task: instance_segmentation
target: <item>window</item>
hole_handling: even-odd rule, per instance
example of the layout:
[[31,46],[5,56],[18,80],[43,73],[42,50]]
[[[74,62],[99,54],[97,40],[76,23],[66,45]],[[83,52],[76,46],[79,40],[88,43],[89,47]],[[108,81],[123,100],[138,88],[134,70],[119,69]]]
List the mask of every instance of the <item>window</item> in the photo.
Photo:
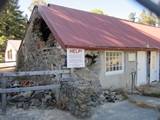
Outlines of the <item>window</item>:
[[12,59],[12,50],[10,50],[6,53],[8,54],[8,59]]
[[116,72],[120,72],[118,71],[122,72],[124,68],[124,56],[123,52],[119,51],[107,51],[106,54],[106,73]]

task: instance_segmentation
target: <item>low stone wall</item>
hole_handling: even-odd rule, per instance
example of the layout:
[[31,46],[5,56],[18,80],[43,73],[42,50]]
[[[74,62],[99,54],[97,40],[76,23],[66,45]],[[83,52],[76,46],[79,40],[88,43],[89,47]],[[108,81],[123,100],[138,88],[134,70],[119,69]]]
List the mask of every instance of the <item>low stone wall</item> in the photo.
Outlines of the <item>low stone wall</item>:
[[92,81],[74,80],[70,80],[68,81],[62,81],[61,83],[60,94],[59,98],[58,103],[57,102],[59,108],[62,109],[70,111],[75,116],[83,118],[84,117],[89,117],[91,116],[93,112],[93,108],[99,104],[99,96],[101,93],[100,85],[96,82],[98,81]]

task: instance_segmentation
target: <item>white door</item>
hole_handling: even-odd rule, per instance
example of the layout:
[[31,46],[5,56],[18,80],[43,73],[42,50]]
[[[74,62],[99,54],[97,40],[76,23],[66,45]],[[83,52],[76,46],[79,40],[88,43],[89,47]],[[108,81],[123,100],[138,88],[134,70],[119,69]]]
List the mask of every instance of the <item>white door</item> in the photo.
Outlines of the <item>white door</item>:
[[137,54],[137,84],[135,85],[139,86],[147,83],[147,53],[144,51],[138,51]]
[[150,58],[151,62],[150,60],[150,82],[152,82],[156,80],[159,80],[159,56],[158,52],[155,51],[151,51]]

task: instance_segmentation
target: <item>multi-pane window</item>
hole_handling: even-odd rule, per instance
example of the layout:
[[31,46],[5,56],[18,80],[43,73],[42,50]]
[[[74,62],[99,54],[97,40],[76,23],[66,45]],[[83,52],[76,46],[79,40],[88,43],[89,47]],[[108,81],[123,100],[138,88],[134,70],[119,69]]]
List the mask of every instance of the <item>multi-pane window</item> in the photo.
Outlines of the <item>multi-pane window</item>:
[[10,50],[6,53],[8,54],[8,59],[12,59],[12,50]]
[[107,51],[106,54],[106,72],[122,71],[123,71],[124,61],[123,63],[124,58],[123,58],[124,56],[123,52],[119,51]]

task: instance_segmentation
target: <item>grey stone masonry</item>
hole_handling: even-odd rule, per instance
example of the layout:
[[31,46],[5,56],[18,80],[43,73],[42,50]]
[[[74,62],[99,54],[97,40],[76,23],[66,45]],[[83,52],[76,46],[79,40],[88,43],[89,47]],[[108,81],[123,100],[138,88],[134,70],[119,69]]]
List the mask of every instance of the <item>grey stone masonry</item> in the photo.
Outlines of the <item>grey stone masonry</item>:
[[[70,79],[72,80],[66,81],[62,81],[61,83],[60,94],[59,98],[58,103],[59,108],[63,109],[68,110],[74,115],[81,118],[86,117],[90,117],[92,115],[94,107],[99,104],[99,95],[101,94],[101,90],[99,85],[96,81],[92,81],[76,80]],[[95,88],[96,86],[96,90]]]
[[[69,69],[67,68],[66,67],[66,49],[63,49],[60,45],[55,38],[53,33],[52,33],[44,22],[42,18],[41,19],[35,8],[31,18],[30,24],[28,27],[25,38],[22,43],[20,49],[18,53],[17,71],[46,70],[56,70]],[[100,57],[99,52],[93,51],[94,52],[88,51],[85,52],[86,56],[85,58],[86,62],[86,66],[85,68],[81,68],[73,69],[73,71],[71,75],[70,76],[71,80],[65,81],[61,81],[61,86],[59,94],[59,99],[57,103],[59,107],[59,108],[68,110],[73,114],[79,117],[86,117],[91,115],[92,111],[92,107],[97,105],[97,101],[100,94],[98,93],[101,91],[101,87],[100,82],[98,78],[98,76],[100,69]],[[56,75],[52,76],[48,76],[36,77],[25,78],[31,80],[36,81],[37,85],[52,84],[56,81],[62,80],[64,76]]]

